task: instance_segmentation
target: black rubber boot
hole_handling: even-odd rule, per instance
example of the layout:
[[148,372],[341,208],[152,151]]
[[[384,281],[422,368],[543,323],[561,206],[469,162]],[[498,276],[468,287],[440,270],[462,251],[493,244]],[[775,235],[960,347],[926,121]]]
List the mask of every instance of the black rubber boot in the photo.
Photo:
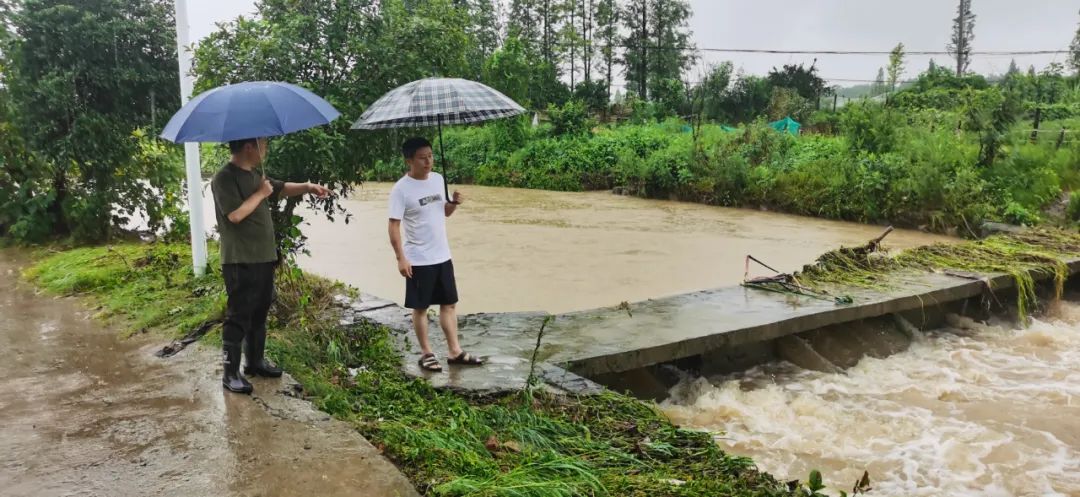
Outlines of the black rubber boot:
[[264,357],[266,335],[264,330],[262,333],[252,333],[245,340],[245,362],[244,375],[276,378],[282,376],[283,370],[278,367]]
[[238,393],[246,393],[250,394],[253,390],[252,385],[240,374],[239,370],[241,355],[241,348],[240,344],[230,343],[225,343],[223,347],[224,363],[224,372],[222,381],[224,388],[230,391]]

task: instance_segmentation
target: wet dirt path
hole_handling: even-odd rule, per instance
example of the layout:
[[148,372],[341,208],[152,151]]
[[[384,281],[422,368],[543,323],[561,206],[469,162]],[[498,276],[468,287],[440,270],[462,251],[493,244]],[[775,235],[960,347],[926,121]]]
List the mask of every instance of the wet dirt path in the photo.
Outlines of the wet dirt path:
[[118,339],[115,331],[103,327],[75,300],[38,295],[19,281],[17,264],[10,253],[0,252],[0,349],[4,354],[0,369],[0,496],[321,496],[416,496],[408,481],[362,437],[344,423],[332,420],[303,401],[279,394],[291,380],[255,380],[256,396],[225,394],[220,387],[219,353],[204,347],[191,347],[170,359],[157,359],[151,353],[164,342],[147,338]]

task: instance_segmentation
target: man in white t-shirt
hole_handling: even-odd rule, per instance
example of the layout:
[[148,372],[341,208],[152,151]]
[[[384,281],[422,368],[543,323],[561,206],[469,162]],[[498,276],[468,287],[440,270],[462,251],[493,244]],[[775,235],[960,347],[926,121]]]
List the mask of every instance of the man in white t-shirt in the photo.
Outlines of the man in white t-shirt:
[[[446,202],[444,178],[432,171],[433,155],[431,144],[425,138],[415,137],[405,141],[402,146],[402,152],[409,171],[392,187],[389,203],[389,237],[397,258],[399,272],[406,280],[405,307],[412,309],[412,322],[423,353],[418,364],[426,371],[439,372],[443,370],[431,348],[428,339],[428,308],[433,305],[440,305],[440,324],[446,337],[449,355],[448,364],[481,365],[483,360],[464,351],[458,343],[456,307],[458,300],[454,270],[445,227],[446,218],[452,215],[465,197],[456,191],[451,202]],[[405,232],[404,244],[401,235],[402,225]]]

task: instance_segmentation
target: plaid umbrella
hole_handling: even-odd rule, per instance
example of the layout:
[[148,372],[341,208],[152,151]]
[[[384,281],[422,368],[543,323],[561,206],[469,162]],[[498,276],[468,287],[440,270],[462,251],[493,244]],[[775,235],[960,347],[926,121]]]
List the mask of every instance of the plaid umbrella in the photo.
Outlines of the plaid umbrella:
[[[367,130],[406,127],[438,126],[440,155],[445,176],[446,166],[442,143],[442,124],[466,124],[514,116],[526,112],[524,108],[498,91],[480,83],[459,78],[428,78],[409,83],[390,91],[371,105],[353,125],[353,129]],[[445,192],[447,202],[451,201],[447,186]]]

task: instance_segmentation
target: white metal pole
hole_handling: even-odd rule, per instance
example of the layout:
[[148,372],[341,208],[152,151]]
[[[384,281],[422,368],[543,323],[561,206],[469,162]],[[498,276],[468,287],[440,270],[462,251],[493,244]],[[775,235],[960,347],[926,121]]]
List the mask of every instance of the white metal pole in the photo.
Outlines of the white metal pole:
[[[195,276],[201,276],[205,274],[207,259],[206,232],[204,224],[202,189],[202,180],[200,166],[200,152],[198,143],[185,143],[185,157],[192,258]],[[189,43],[189,29],[187,0],[175,0],[175,11],[177,50],[179,65],[179,76],[182,106],[187,103],[193,91],[193,82],[190,75],[191,63],[191,53],[187,50]]]

